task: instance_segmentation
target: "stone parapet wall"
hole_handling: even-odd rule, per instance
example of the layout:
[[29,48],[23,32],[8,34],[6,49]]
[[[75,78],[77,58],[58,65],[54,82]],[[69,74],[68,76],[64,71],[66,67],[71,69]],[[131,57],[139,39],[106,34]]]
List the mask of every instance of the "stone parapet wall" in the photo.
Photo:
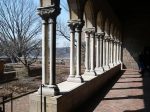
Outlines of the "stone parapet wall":
[[[45,96],[46,98],[46,111],[49,112],[72,112],[81,105],[88,99],[96,92],[108,82],[113,76],[117,75],[120,70],[121,65],[118,65],[113,68],[98,76],[89,77],[87,76],[83,76],[83,79],[86,81],[83,83],[79,83],[63,82],[59,84],[58,83],[59,90],[60,88],[61,95],[60,95],[53,97]],[[30,95],[30,112],[40,112],[41,106],[40,98],[41,98],[39,94],[37,93],[35,93]],[[43,112],[44,112],[44,98],[43,100]],[[70,89],[67,89],[68,88]]]

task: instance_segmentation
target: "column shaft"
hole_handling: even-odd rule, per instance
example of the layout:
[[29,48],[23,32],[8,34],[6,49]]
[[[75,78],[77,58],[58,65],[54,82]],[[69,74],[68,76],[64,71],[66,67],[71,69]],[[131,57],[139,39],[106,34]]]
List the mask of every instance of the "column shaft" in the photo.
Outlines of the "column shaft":
[[81,36],[82,30],[84,23],[84,21],[82,20],[77,20],[76,26],[77,40],[77,50],[76,55],[77,53],[76,66],[76,71],[75,82],[79,82],[79,83],[83,82],[83,79],[81,75]]
[[110,44],[110,68],[114,67],[113,66],[113,39],[111,37]]
[[97,46],[96,49],[97,47],[96,52],[96,68],[98,69],[100,66],[100,38],[101,37],[97,36],[97,42],[96,40],[97,44]]
[[49,45],[48,40],[48,21],[43,20],[42,31],[42,84],[48,84],[49,82],[48,78],[49,80],[48,76],[49,77],[48,75],[49,71],[48,65],[49,67],[49,47],[48,43]]
[[117,59],[117,64],[119,64],[119,47],[118,40],[116,44],[117,50],[117,54],[116,61]]
[[106,37],[105,42],[105,66],[104,67],[105,71],[109,70],[109,46],[108,37]]
[[[103,37],[101,37],[100,40],[100,68],[104,67],[103,66]],[[103,69],[102,68],[102,70],[103,70]]]
[[102,43],[103,39],[103,38],[105,34],[102,32],[100,33],[96,33],[97,41],[97,46],[96,59],[96,66],[95,70],[97,74],[98,75],[102,73],[103,73],[104,70],[103,69],[102,64],[103,60],[102,62],[103,58],[103,41]]
[[90,55],[91,54],[90,56],[91,58],[91,67],[90,74],[92,75],[96,75],[95,70],[95,28],[91,28],[90,31],[91,47],[90,45],[91,49]]
[[81,77],[81,33],[79,32],[77,32],[77,59],[76,72],[76,77]]
[[74,77],[75,73],[74,75],[75,70],[74,72],[75,67],[74,64],[75,66],[74,59],[75,52],[74,48],[75,40],[74,42],[75,38],[74,36],[75,36],[74,32],[70,32],[70,76],[73,77]]
[[67,81],[73,81],[73,79],[75,76],[75,64],[74,60],[75,52],[75,46],[74,48],[75,42],[75,21],[74,21],[70,20],[72,21],[68,21],[68,25],[70,29],[70,73],[68,78]]
[[89,68],[89,46],[90,48],[89,39],[90,38],[89,33],[85,32],[85,39],[86,45],[85,58],[85,65],[86,69],[85,72],[89,72],[90,71]]
[[105,37],[103,40],[103,68],[105,65],[105,61],[106,63],[105,59],[107,58],[105,58],[106,54],[105,53],[106,50],[105,43],[106,45],[105,41]]
[[49,24],[50,28],[50,33],[49,31],[50,37],[50,78],[49,85],[51,86],[56,85],[56,78],[55,80],[56,74],[56,23],[55,19],[50,19],[50,26]]
[[120,52],[119,57],[119,63],[123,62],[122,61],[121,59],[122,53],[122,45],[120,41],[119,48],[119,54]]
[[116,42],[115,40],[113,45],[114,49],[114,54],[113,52],[114,56],[113,59],[114,57],[113,61],[115,62],[113,62],[115,66],[116,64],[116,53],[117,55],[116,48]]

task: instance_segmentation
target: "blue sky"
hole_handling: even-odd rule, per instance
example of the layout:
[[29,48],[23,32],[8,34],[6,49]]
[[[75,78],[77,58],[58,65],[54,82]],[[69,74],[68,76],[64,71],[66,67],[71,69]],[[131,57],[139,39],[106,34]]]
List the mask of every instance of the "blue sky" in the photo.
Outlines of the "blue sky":
[[[63,23],[67,25],[67,21],[69,20],[69,12],[64,9],[64,7],[68,9],[68,7],[67,0],[60,0],[60,2],[61,6],[60,4],[61,9],[61,13],[58,17],[59,19],[60,17],[62,21],[63,19]],[[58,40],[57,38],[57,47],[68,47],[69,45],[69,41],[67,40],[62,37],[61,36]],[[62,5],[63,5],[63,6],[62,7]]]
[[[57,17],[61,19],[62,22],[63,20],[63,23],[67,25],[67,21],[69,20],[69,16],[68,12],[64,9],[65,8],[63,7],[68,8],[67,0],[60,0],[60,2],[61,6],[60,4],[61,10],[61,14]],[[69,46],[69,41],[62,37],[59,37],[59,39],[57,39],[57,47],[64,47]],[[34,0],[38,5],[39,3],[39,1],[41,0]],[[63,5],[63,6],[62,7],[62,5]]]

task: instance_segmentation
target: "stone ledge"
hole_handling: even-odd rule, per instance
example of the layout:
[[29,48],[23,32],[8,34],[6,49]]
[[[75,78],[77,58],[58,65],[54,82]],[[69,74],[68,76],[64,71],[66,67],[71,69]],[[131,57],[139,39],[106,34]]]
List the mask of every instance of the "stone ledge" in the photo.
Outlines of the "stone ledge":
[[[120,64],[116,66],[100,75],[96,76],[87,76],[83,75],[83,79],[86,81],[83,83],[78,83],[68,82],[66,81],[59,84],[58,85],[58,86],[60,90],[61,95],[56,96],[52,97],[48,96],[43,96],[42,98],[43,106],[44,109],[44,97],[46,98],[46,108],[47,112],[71,112],[77,108],[82,104],[88,99],[97,91],[111,78],[119,72],[121,67]],[[35,93],[30,95],[30,112],[40,112],[41,106],[41,102],[40,102],[41,97],[39,94]],[[44,110],[42,111],[44,112]]]

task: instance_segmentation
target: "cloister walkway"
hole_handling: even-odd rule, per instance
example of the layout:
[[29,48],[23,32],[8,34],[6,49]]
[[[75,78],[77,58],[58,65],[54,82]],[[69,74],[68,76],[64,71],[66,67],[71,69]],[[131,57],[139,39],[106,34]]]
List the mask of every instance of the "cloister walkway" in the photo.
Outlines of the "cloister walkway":
[[119,76],[115,77],[113,81],[112,81],[95,94],[95,97],[91,98],[87,104],[87,102],[79,109],[74,112],[150,112],[150,75],[142,77],[138,72],[126,71]]
[[[90,99],[83,105],[80,106],[82,107],[74,111],[77,112],[150,112],[150,76],[146,76],[142,77],[140,76],[142,75],[137,72],[127,71],[121,74],[116,77],[111,81],[104,87],[101,89]],[[15,102],[14,103],[14,111],[12,112],[28,112],[29,106],[29,104],[28,95],[13,101]],[[11,112],[10,111],[8,108],[10,107],[9,102],[6,106],[7,110],[7,112]]]

